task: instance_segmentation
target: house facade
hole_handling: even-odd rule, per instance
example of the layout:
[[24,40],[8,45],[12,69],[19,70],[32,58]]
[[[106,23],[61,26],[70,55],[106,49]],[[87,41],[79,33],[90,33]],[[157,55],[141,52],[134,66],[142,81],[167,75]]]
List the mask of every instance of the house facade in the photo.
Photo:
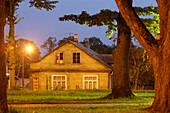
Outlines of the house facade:
[[39,60],[30,62],[30,74],[29,81],[30,79],[29,88],[31,90],[42,90],[46,91],[46,90],[71,89],[110,89],[111,87],[111,76],[110,74],[112,70],[112,67],[102,60],[97,56],[98,54],[86,47],[85,47],[81,44],[80,44],[76,41],[65,41],[64,43],[49,53],[47,54]]

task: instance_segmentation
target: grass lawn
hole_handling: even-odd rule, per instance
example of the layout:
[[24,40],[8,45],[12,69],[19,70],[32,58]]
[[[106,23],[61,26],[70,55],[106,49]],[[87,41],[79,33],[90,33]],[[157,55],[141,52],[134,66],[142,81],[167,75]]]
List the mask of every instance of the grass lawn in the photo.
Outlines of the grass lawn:
[[61,106],[53,107],[45,107],[23,108],[9,108],[9,112],[12,113],[110,113],[108,112],[117,113],[149,113],[146,111],[141,111],[141,108],[145,108],[150,106],[139,105],[141,106],[115,106],[99,107],[75,107],[77,108],[69,107],[59,107]]
[[111,90],[75,90],[57,91],[37,91],[19,90],[8,90],[7,93],[8,104],[13,104],[18,103],[22,104],[23,103],[47,103],[45,104],[51,103],[55,104],[60,103],[98,103],[152,103],[154,99],[155,94],[154,91],[133,91],[133,92],[135,95],[135,97],[131,98],[124,98],[105,100],[96,100],[98,99],[107,96],[110,92],[111,94]]

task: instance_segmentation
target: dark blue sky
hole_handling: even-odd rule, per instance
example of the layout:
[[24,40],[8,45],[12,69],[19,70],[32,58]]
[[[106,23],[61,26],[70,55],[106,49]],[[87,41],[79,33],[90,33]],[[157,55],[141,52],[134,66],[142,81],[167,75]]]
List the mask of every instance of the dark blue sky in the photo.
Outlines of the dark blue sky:
[[[16,26],[16,30],[15,34],[20,36],[16,37],[19,38],[24,38],[33,41],[37,44],[38,48],[48,37],[55,37],[59,40],[64,38],[62,37],[67,37],[69,36],[64,33],[69,33],[78,34],[79,41],[82,41],[85,37],[89,38],[94,36],[99,38],[106,44],[111,45],[112,43],[105,35],[106,27],[89,27],[85,25],[82,26],[73,22],[70,21],[64,22],[59,21],[58,18],[64,15],[69,14],[80,14],[82,10],[83,11],[87,11],[88,13],[93,14],[100,12],[101,9],[105,9],[118,10],[114,0],[59,0],[59,3],[54,10],[50,11],[42,10],[38,10],[34,8],[29,8],[28,2],[24,2],[20,4],[19,9],[18,11],[17,9],[17,15],[18,13],[19,17],[24,17],[24,19],[19,22]],[[133,5],[138,6],[142,6],[140,7],[152,5],[156,6],[156,0],[134,0],[134,1]]]

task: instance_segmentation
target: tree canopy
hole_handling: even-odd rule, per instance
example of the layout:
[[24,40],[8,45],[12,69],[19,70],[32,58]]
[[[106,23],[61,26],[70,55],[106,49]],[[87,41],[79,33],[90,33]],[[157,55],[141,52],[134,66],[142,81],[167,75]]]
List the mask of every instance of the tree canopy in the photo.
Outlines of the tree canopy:
[[[90,38],[89,39],[89,45],[90,49],[91,49],[99,54],[112,54],[112,53],[114,50],[115,49],[113,45],[113,47],[111,46],[110,46],[103,44],[103,42],[99,39],[101,38],[92,37]],[[81,41],[80,43],[85,44],[85,39],[82,43]]]
[[[106,34],[107,37],[111,37],[113,33],[114,32],[116,31],[118,26],[117,25],[118,17],[119,13],[116,11],[112,11],[109,9],[104,9],[99,12],[99,13],[92,15],[88,14],[86,11],[82,11],[82,13],[77,15],[73,14],[68,15],[64,15],[64,16],[59,18],[60,21],[73,21],[81,25],[88,25],[89,27],[96,26],[104,26],[104,25],[108,27],[108,31],[107,29]],[[158,9],[159,8],[151,6],[145,7],[144,8],[138,7],[134,7],[135,10],[150,31],[155,33],[159,33],[159,20]],[[153,15],[153,17],[149,17],[147,18],[145,17],[149,15]]]
[[44,40],[44,44],[40,46],[40,47],[45,49],[49,52],[53,50],[57,45],[57,41],[56,37],[49,37],[45,42]]

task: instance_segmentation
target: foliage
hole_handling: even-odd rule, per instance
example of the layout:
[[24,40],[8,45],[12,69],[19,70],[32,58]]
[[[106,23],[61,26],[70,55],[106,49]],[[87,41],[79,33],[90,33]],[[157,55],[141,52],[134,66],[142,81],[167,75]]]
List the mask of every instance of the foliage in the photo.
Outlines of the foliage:
[[[99,54],[111,54],[115,48],[104,44],[103,43],[100,39],[101,38],[92,37],[90,38],[89,39],[89,45],[90,49],[91,49],[98,53]],[[85,44],[85,39],[82,43],[81,41],[80,43]]]
[[[101,38],[92,37],[87,39],[89,39],[89,45],[90,49],[91,49],[99,54],[111,54],[113,50],[114,49],[116,49],[114,47],[103,44],[103,42],[99,39]],[[66,38],[65,36],[62,40],[60,40],[58,41],[58,45],[60,45],[67,40],[74,41],[74,36],[70,36]],[[84,40],[80,42],[81,44],[85,45],[85,40]]]
[[[82,13],[78,15],[70,14],[72,15],[64,15],[64,16],[59,18],[60,21],[69,21],[69,20],[79,24],[82,25],[84,24],[90,26],[88,27],[97,26],[104,26],[104,25],[108,27],[108,30],[106,32],[106,36],[110,38],[115,38],[110,36],[116,31],[118,26],[117,27],[118,15],[119,13],[115,11],[112,11],[108,9],[104,9],[99,12],[99,13],[92,15],[88,14],[86,11],[82,11]],[[146,25],[149,30],[153,33],[159,33],[159,23],[158,8],[151,5],[152,6],[142,8],[138,7],[134,7],[135,10],[139,16],[144,16],[144,17],[148,15],[154,15],[154,17],[152,18],[143,18],[141,17],[143,21]]]
[[60,39],[58,42],[58,46],[65,42],[67,40],[74,41],[74,36],[70,36],[66,38],[65,36],[61,41]]
[[[36,8],[41,10],[41,8],[43,8],[47,10],[48,11],[53,9],[57,6],[54,5],[58,3],[58,1],[43,0],[29,0],[30,6],[28,7],[36,7]],[[6,6],[7,10],[6,14],[9,15],[9,11],[10,13],[9,8],[11,3],[13,6],[13,8],[18,9],[18,8],[21,2],[22,4],[22,2],[26,0],[14,0],[11,2],[10,0],[6,0]]]
[[44,48],[49,52],[52,51],[57,45],[57,41],[56,37],[49,37],[45,42],[44,40],[44,44],[39,47]]
[[78,15],[72,15],[74,14],[68,15],[64,15],[64,17],[60,17],[59,20],[62,21],[68,21],[70,20],[75,22],[76,23],[80,23],[78,24],[82,25],[84,24],[89,26],[90,27],[97,25],[95,26],[101,26],[106,25],[108,28],[109,29],[105,32],[109,34],[111,31],[112,30],[117,30],[117,26],[115,22],[115,21],[118,17],[118,12],[114,11],[114,12],[108,9],[104,10],[104,9],[100,11],[100,13],[93,15],[89,15],[86,11],[82,11],[82,13]]
[[[21,68],[22,62],[21,62],[24,54],[24,64],[25,68],[24,69],[25,77],[28,77],[29,75],[29,62],[31,58],[31,60],[35,60],[39,59],[40,55],[40,53],[39,49],[33,41],[31,41],[24,39],[19,39],[17,40],[16,41],[16,48],[15,52],[16,58],[16,65],[17,63],[16,68],[16,73],[17,71],[16,75],[19,77],[22,77],[19,75],[22,75],[20,70]],[[33,51],[29,53],[27,51],[26,53],[26,48],[27,46],[31,46],[33,49]]]
[[54,5],[59,2],[57,1],[43,0],[30,0],[29,3],[30,3],[30,7],[34,7],[32,6],[36,7],[36,8],[41,10],[41,8],[43,8],[47,10],[48,11],[53,9],[57,6]]
[[146,53],[143,48],[135,46],[136,45],[131,44],[130,59],[129,68],[130,66],[129,72],[130,76],[130,80],[132,84],[132,87],[136,90],[138,86],[138,89],[144,88],[147,89],[154,89],[154,79],[152,65],[149,57]]

